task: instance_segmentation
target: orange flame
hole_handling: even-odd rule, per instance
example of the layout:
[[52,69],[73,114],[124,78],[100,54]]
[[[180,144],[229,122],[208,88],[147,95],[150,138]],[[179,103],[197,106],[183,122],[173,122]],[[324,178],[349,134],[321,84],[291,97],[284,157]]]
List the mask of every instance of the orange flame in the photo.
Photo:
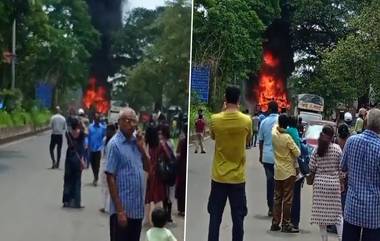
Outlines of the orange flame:
[[289,109],[290,105],[287,95],[285,83],[285,79],[278,77],[275,69],[279,67],[280,61],[274,54],[266,50],[263,55],[263,63],[260,71],[258,83],[255,89],[253,90],[255,94],[257,102],[263,112],[267,111],[268,107],[268,103],[273,100],[276,101],[280,109],[284,108]]
[[89,109],[93,106],[95,106],[96,111],[103,114],[107,113],[110,107],[110,105],[109,101],[107,97],[107,91],[106,87],[102,86],[96,86],[97,82],[95,78],[90,78],[88,87],[87,88],[83,97],[83,105],[88,109]]

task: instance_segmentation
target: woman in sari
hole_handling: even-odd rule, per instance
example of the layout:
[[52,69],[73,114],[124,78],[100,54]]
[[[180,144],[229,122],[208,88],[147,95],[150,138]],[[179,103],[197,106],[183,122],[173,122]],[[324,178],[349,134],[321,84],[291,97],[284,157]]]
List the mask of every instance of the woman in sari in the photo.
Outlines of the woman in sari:
[[84,208],[81,205],[81,177],[82,171],[85,167],[84,160],[84,156],[85,152],[84,147],[84,142],[85,136],[81,128],[79,120],[73,118],[71,121],[71,127],[69,132],[66,132],[66,136],[68,148],[67,149],[65,163],[64,183],[63,196],[63,207],[80,208]]

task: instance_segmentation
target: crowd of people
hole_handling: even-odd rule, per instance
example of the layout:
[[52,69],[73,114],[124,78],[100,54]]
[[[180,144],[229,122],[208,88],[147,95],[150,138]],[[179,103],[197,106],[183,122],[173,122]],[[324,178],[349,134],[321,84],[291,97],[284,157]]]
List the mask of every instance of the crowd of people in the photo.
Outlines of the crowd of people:
[[[91,166],[94,186],[100,185],[101,198],[100,211],[110,215],[110,241],[124,240],[139,241],[142,225],[153,227],[146,234],[147,241],[176,240],[172,233],[164,227],[166,223],[173,222],[172,213],[172,200],[174,196],[177,200],[178,215],[184,218],[185,214],[187,139],[187,121],[183,119],[181,124],[182,128],[177,147],[175,148],[170,129],[169,123],[162,117],[158,120],[153,119],[141,130],[139,126],[139,119],[135,111],[128,107],[121,109],[117,123],[110,123],[99,113],[95,113],[91,118],[87,118],[84,109],[79,109],[77,113],[71,109],[66,119],[62,114],[62,110],[57,106],[56,113],[51,119],[51,135],[50,152],[53,170],[59,168],[63,138],[65,135],[67,142],[67,148],[64,167],[63,208],[83,208],[81,201],[81,188],[82,172]],[[54,155],[54,150],[57,146],[57,156]]]
[[340,124],[337,129],[330,125],[323,126],[316,148],[312,149],[302,141],[303,129],[302,120],[284,113],[280,114],[278,104],[273,101],[269,103],[267,116],[258,113],[252,118],[241,112],[239,104],[240,90],[235,87],[227,87],[225,94],[225,101],[223,111],[212,116],[209,124],[211,136],[215,141],[215,150],[212,168],[211,192],[209,197],[208,210],[210,217],[208,241],[219,241],[219,230],[227,198],[229,199],[233,224],[232,241],[242,241],[244,234],[244,219],[247,214],[247,204],[245,191],[246,171],[246,149],[255,146],[256,132],[259,140],[259,161],[265,170],[268,216],[273,218],[270,228],[272,232],[298,233],[301,217],[301,191],[305,181],[313,187],[310,223],[318,225],[322,241],[328,241],[328,227],[335,226],[340,241],[380,241],[380,110],[375,108],[370,110],[360,109],[355,124],[345,115],[345,122]]

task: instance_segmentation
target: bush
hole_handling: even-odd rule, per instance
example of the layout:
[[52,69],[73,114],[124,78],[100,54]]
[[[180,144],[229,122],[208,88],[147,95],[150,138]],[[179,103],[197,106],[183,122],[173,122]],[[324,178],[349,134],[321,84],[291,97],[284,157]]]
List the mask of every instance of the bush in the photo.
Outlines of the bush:
[[12,127],[13,125],[12,119],[10,114],[5,111],[1,110],[0,111],[0,128]]
[[40,110],[36,108],[33,108],[31,112],[31,117],[33,124],[37,127],[39,127],[44,125],[48,123],[50,119],[51,115],[50,111],[46,110]]
[[12,111],[16,109],[21,108],[23,97],[21,90],[17,89],[12,90],[10,89],[4,89],[0,90],[0,99],[4,100],[5,110],[10,111]]
[[212,113],[210,110],[211,109],[204,104],[199,103],[197,104],[191,105],[190,118],[189,122],[190,124],[190,133],[194,131],[195,129],[195,122],[198,117],[198,110],[201,109],[203,110],[203,116],[207,123],[210,121]]
[[27,125],[32,124],[37,127],[39,127],[49,123],[51,116],[51,115],[50,111],[43,109],[42,110],[35,107],[29,112],[26,111],[20,107],[16,107],[12,112],[8,113],[8,112],[4,110],[0,110],[0,128],[17,127],[21,127]]
[[31,115],[24,110],[25,109],[20,108],[16,108],[15,110],[11,112],[11,117],[13,121],[14,126],[18,127],[30,124],[32,124],[32,120]]

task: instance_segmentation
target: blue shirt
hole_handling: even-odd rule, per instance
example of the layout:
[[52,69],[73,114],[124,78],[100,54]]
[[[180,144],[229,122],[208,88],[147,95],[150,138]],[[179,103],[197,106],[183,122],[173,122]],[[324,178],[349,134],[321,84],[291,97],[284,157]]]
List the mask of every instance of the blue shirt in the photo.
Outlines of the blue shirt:
[[380,228],[380,138],[374,131],[366,130],[361,134],[355,135],[349,138],[345,145],[342,161],[342,170],[347,172],[348,180],[348,188],[344,213],[344,219],[350,224],[370,229],[376,229]]
[[263,120],[260,125],[259,134],[259,141],[263,141],[264,142],[263,151],[263,163],[274,164],[274,157],[272,145],[272,131],[273,127],[277,122],[278,118],[278,114],[271,114]]
[[261,122],[267,117],[263,114],[260,114],[259,117],[259,121]]
[[[115,175],[118,194],[128,218],[137,219],[142,219],[144,216],[144,176],[142,156],[137,146],[136,138],[132,137],[129,141],[119,130],[107,145],[107,163],[105,172]],[[110,214],[116,213],[115,203],[111,202],[110,210]]]
[[106,127],[100,123],[97,125],[94,123],[89,126],[88,137],[88,146],[90,151],[93,152],[101,151],[103,148],[103,139],[106,133]]

